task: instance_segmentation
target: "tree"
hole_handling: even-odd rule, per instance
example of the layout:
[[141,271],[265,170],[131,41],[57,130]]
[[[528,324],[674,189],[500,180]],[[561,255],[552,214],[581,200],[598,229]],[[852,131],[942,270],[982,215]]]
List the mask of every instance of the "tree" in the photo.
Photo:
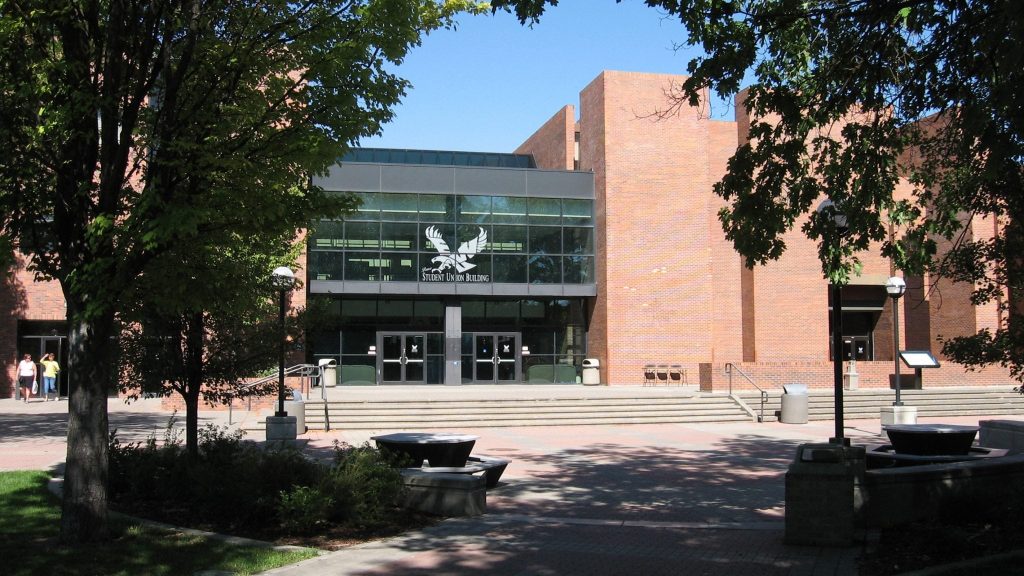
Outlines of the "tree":
[[307,186],[308,178],[333,163],[347,145],[380,130],[407,84],[386,70],[387,63],[399,63],[425,32],[449,24],[457,11],[477,8],[467,0],[185,0],[0,0],[0,143],[6,151],[0,163],[0,238],[29,257],[37,277],[58,280],[65,296],[69,326],[70,413],[61,536],[66,543],[106,539],[107,393],[115,379],[114,350],[122,307],[146,275],[187,276],[188,252],[170,253],[212,233],[265,232],[276,238],[288,229],[293,234],[320,205],[324,194]]
[[[251,388],[243,386],[243,379],[275,365],[281,337],[274,289],[269,286],[269,270],[281,265],[293,266],[299,246],[289,234],[272,237],[261,229],[235,234],[205,234],[186,249],[177,247],[153,261],[136,284],[132,297],[127,298],[119,317],[123,327],[118,341],[121,389],[134,398],[143,392],[181,396],[185,406],[185,444],[189,456],[198,456],[198,418],[200,399],[211,405],[246,395],[264,395],[276,391],[276,383]],[[301,331],[294,315],[289,323],[290,334],[297,338]]]
[[[973,284],[972,303],[997,303],[1004,319],[998,329],[944,341],[944,353],[971,367],[1001,363],[1018,379],[1024,379],[1024,230],[1021,160],[1024,156],[1024,103],[1019,88],[1024,80],[1024,13],[1019,3],[1009,0],[966,2],[959,0],[645,0],[680,21],[688,32],[687,44],[701,47],[706,55],[692,59],[674,106],[703,104],[706,89],[727,97],[737,95],[747,73],[753,78],[742,97],[751,115],[750,140],[739,147],[714,191],[730,203],[719,215],[726,234],[750,266],[779,258],[786,248],[782,235],[815,206],[824,192],[846,213],[851,234],[839,246],[830,219],[811,214],[801,230],[818,244],[824,274],[834,282],[844,283],[858,264],[857,253],[876,245],[900,269],[916,275],[924,272]],[[537,21],[551,0],[494,0],[492,7],[516,12],[522,22]],[[969,233],[972,218],[981,216],[996,221],[996,234],[990,239],[971,240]],[[894,189],[901,179],[914,187],[911,200],[894,198]],[[938,250],[939,241],[950,244],[949,250]]]

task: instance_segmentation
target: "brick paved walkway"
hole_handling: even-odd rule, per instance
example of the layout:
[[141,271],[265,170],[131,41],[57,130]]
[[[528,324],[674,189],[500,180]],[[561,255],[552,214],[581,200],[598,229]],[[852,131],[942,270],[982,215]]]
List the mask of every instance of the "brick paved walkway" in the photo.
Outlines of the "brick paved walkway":
[[[280,576],[347,575],[547,575],[753,575],[757,576],[856,575],[857,548],[835,549],[783,545],[784,473],[799,443],[825,441],[835,430],[828,421],[797,425],[770,423],[507,428],[458,430],[481,436],[473,452],[511,459],[500,486],[488,492],[488,514],[480,518],[448,520],[426,530],[350,548],[266,573]],[[0,469],[57,469],[65,454],[66,402],[28,403],[0,399]],[[151,434],[162,437],[170,416],[151,400],[128,406],[113,399],[110,405],[110,423],[125,440],[142,439]],[[306,449],[311,455],[327,456],[335,439],[359,445],[372,433],[308,433]],[[856,443],[878,443],[878,421],[848,421],[847,434]],[[205,412],[202,422],[226,423],[226,413]],[[976,423],[979,418],[958,418],[943,422]]]

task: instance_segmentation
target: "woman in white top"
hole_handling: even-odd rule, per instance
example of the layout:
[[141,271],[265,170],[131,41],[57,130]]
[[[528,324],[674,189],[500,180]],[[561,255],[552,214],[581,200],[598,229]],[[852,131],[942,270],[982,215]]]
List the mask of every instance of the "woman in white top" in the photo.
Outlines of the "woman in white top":
[[36,364],[33,362],[30,354],[25,354],[23,358],[18,365],[18,376],[19,384],[24,390],[22,396],[26,403],[32,392],[33,385],[36,381],[37,371]]

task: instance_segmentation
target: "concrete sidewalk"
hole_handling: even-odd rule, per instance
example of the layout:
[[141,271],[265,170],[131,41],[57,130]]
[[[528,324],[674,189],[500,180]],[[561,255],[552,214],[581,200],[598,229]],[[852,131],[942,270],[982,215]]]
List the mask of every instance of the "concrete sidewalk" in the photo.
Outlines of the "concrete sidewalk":
[[[512,460],[499,486],[488,493],[488,514],[479,518],[447,520],[425,530],[341,550],[266,573],[277,575],[551,574],[740,575],[855,575],[858,548],[834,549],[783,545],[784,475],[799,443],[826,441],[834,432],[833,422],[823,421],[800,425],[765,423],[461,429],[457,431],[481,436],[473,452]],[[0,469],[50,469],[64,459],[67,402],[29,403],[1,400],[0,405]],[[142,439],[151,434],[162,437],[170,416],[150,400],[127,406],[112,399],[109,420],[124,439]],[[307,433],[306,452],[315,456],[329,456],[334,440],[357,444],[367,441],[371,433]],[[856,443],[882,443],[876,421],[847,421],[846,434]],[[202,422],[227,423],[225,412],[204,412]],[[952,423],[977,423],[976,418],[943,419]]]

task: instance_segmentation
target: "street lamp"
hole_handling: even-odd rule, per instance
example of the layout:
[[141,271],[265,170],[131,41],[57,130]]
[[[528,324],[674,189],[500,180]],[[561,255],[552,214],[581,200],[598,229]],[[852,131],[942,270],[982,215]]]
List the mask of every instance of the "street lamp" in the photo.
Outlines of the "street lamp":
[[906,290],[906,283],[902,278],[894,276],[888,279],[885,286],[887,294],[892,298],[893,312],[893,339],[894,345],[893,349],[895,373],[895,397],[894,406],[903,406],[900,397],[901,387],[899,357],[899,334],[898,311],[897,301],[902,297]]
[[288,414],[284,411],[285,392],[285,368],[286,338],[287,334],[285,321],[286,315],[286,294],[294,287],[295,275],[290,268],[282,266],[272,270],[272,285],[279,290],[279,300],[280,304],[279,313],[280,330],[279,371],[278,408],[275,417],[284,417]]
[[[841,285],[834,281],[831,285],[833,306],[832,315],[833,337],[832,343],[834,370],[834,402],[835,436],[829,440],[831,444],[847,445],[848,441],[844,436],[843,391],[842,356],[843,345],[842,324],[842,296]],[[819,217],[830,218],[834,224],[836,249],[837,255],[841,244],[841,239],[848,231],[847,217],[830,199],[826,199],[816,208]]]

